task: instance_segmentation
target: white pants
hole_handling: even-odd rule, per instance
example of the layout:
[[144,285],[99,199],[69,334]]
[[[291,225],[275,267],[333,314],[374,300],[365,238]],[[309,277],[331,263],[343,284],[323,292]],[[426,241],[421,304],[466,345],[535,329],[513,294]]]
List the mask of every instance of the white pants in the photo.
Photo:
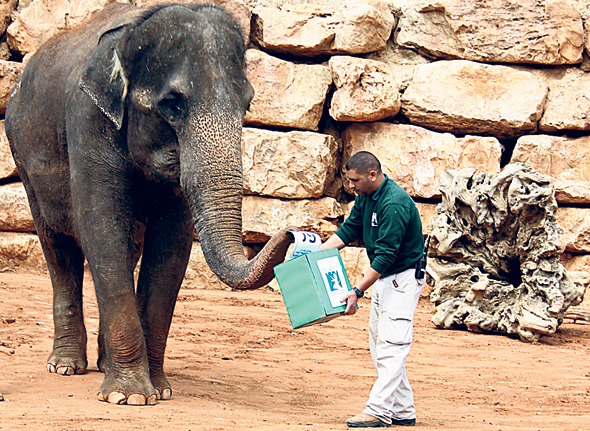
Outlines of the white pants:
[[411,346],[413,334],[413,319],[423,285],[425,280],[415,280],[415,269],[410,269],[400,273],[391,275],[378,280],[373,287],[369,327],[369,337],[371,357],[377,372],[378,378],[372,389],[367,403],[364,412],[390,424],[393,419],[411,419],[416,417],[413,394],[405,372],[405,361]]

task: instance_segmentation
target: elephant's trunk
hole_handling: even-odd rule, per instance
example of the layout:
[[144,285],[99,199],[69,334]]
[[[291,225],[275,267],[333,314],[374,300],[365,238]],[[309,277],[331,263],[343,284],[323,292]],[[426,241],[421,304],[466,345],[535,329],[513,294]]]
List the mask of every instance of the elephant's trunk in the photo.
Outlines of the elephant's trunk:
[[[230,120],[223,118],[216,121],[206,121],[208,128],[206,132],[194,134],[181,147],[181,183],[189,200],[197,232],[206,261],[213,272],[228,286],[238,289],[253,289],[263,286],[273,279],[273,266],[283,261],[287,249],[293,238],[286,230],[275,234],[254,259],[248,261],[244,253],[242,242],[242,212],[243,180],[241,150],[241,119],[237,118]],[[202,118],[197,124],[203,124]]]

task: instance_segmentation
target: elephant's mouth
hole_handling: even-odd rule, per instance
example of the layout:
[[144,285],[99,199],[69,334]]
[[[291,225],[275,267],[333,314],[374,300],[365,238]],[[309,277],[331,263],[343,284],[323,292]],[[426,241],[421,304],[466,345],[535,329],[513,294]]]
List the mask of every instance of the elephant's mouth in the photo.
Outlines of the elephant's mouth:
[[145,176],[152,181],[162,181],[179,185],[180,183],[180,152],[176,143],[171,143],[149,153],[138,154],[130,153],[135,165],[139,167]]
[[180,184],[180,155],[177,147],[175,148],[164,148],[157,152],[153,153],[153,159],[150,167],[158,174],[158,176],[165,179]]

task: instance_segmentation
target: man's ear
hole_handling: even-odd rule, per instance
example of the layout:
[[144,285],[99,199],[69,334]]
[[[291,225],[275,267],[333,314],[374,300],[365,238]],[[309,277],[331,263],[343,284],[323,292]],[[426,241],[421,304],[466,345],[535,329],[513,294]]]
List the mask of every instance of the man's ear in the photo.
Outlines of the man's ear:
[[98,45],[85,65],[78,85],[93,101],[96,105],[116,126],[119,131],[122,126],[125,109],[125,103],[128,87],[128,81],[127,74],[120,59],[116,47],[126,28],[121,26],[104,33],[101,37]]
[[371,170],[368,174],[367,176],[370,181],[373,182],[377,180],[378,176],[377,172],[373,170]]

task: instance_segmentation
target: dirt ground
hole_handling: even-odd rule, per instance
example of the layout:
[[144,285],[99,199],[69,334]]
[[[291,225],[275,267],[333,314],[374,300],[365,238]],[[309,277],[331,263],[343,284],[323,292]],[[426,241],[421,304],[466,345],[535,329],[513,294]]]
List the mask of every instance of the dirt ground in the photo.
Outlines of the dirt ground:
[[[92,286],[85,287],[85,315],[89,337],[89,373],[69,377],[47,373],[45,364],[52,345],[51,288],[48,277],[41,275],[2,273],[0,278],[0,391],[5,399],[0,405],[0,430],[141,430],[145,429],[200,430],[252,429],[257,430],[346,430],[345,419],[361,411],[376,375],[369,356],[367,333],[369,301],[362,298],[357,315],[302,329],[292,330],[280,295],[267,291],[237,292],[181,290],[169,339],[165,368],[174,389],[173,398],[153,406],[136,407],[111,405],[97,400],[97,392],[103,377],[96,367],[96,335],[98,327],[98,314]],[[424,297],[418,306],[413,347],[407,361],[407,372],[414,389],[418,416],[415,430],[590,430],[590,325],[566,321],[555,335],[530,344],[504,336],[476,334],[462,331],[437,330],[430,321],[433,305]]]

